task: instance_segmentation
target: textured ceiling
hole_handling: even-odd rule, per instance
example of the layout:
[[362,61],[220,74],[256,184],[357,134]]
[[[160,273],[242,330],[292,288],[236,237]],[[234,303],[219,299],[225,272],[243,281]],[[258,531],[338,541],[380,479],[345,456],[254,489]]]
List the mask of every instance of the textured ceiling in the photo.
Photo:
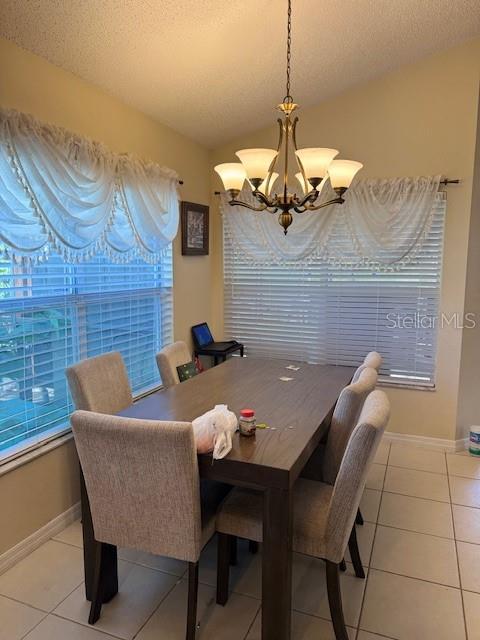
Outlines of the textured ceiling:
[[[29,50],[97,85],[162,122],[209,147],[214,147],[230,139],[268,124],[276,117],[275,106],[284,96],[286,0],[0,0],[0,34]],[[480,34],[480,1],[474,0],[293,0],[293,30],[292,91],[294,99],[304,107],[437,50],[443,49]]]

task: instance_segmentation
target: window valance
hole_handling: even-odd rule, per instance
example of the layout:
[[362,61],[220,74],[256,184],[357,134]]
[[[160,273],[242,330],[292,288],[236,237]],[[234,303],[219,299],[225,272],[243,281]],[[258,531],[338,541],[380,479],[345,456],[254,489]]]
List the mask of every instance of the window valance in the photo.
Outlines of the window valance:
[[[240,207],[231,207],[223,195],[221,208],[223,216],[226,236],[234,248],[253,263],[264,264],[289,264],[308,263],[319,258],[343,265],[370,265],[377,269],[395,269],[411,261],[419,251],[432,226],[435,199],[439,190],[440,176],[376,179],[357,180],[348,191],[344,205],[333,205],[315,213],[295,214],[295,219],[286,236],[278,229],[277,214],[256,213]],[[327,183],[320,196],[324,202],[336,196]],[[253,200],[250,191],[245,189],[241,195],[241,200]]]
[[112,153],[101,144],[76,135],[58,127],[44,124],[32,117],[15,111],[0,109],[0,245],[4,244],[3,251],[14,256],[39,258],[53,251],[72,261],[88,258],[101,251],[115,261],[126,261],[139,257],[149,262],[156,261],[176,235],[178,227],[178,175],[173,171],[128,155]]

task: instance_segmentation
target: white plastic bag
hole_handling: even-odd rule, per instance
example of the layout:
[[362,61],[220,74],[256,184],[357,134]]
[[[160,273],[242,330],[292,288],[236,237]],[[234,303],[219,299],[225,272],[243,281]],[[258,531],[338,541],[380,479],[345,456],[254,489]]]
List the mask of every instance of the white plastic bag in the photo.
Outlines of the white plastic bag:
[[229,410],[227,405],[216,405],[213,409],[195,419],[192,423],[198,453],[207,453],[213,451],[213,459],[220,459],[226,456],[230,451],[232,447],[232,436],[238,428],[238,420],[235,414]]

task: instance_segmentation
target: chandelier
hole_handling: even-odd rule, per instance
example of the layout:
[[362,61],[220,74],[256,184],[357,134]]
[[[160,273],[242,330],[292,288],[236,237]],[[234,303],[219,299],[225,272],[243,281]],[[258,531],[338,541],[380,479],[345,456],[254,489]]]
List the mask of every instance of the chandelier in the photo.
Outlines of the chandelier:
[[[292,210],[298,213],[315,211],[330,205],[344,203],[344,195],[356,174],[363,166],[359,161],[335,159],[339,151],[335,149],[325,148],[309,148],[297,149],[296,128],[298,117],[292,118],[292,114],[298,107],[290,94],[291,26],[291,0],[288,1],[286,85],[286,95],[278,108],[283,114],[283,119],[278,117],[279,135],[277,149],[260,148],[239,150],[235,153],[241,162],[219,164],[213,169],[220,175],[231,206],[241,206],[258,212],[267,211],[273,214],[280,210],[278,221],[286,233],[293,220]],[[302,190],[302,194],[291,193],[289,189],[289,165],[290,145],[293,146],[295,160],[299,170],[295,175]],[[246,179],[249,184],[258,206],[237,199]],[[320,193],[327,179],[338,197],[325,202],[318,202]],[[283,157],[283,185],[279,192],[273,190],[279,176],[280,158]]]

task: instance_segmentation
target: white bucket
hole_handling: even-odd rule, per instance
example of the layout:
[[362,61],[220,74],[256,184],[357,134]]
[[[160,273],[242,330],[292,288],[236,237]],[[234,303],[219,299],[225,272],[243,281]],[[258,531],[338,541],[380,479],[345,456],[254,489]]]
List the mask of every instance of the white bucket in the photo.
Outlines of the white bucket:
[[470,429],[469,447],[469,451],[471,455],[480,457],[480,426],[472,426]]

